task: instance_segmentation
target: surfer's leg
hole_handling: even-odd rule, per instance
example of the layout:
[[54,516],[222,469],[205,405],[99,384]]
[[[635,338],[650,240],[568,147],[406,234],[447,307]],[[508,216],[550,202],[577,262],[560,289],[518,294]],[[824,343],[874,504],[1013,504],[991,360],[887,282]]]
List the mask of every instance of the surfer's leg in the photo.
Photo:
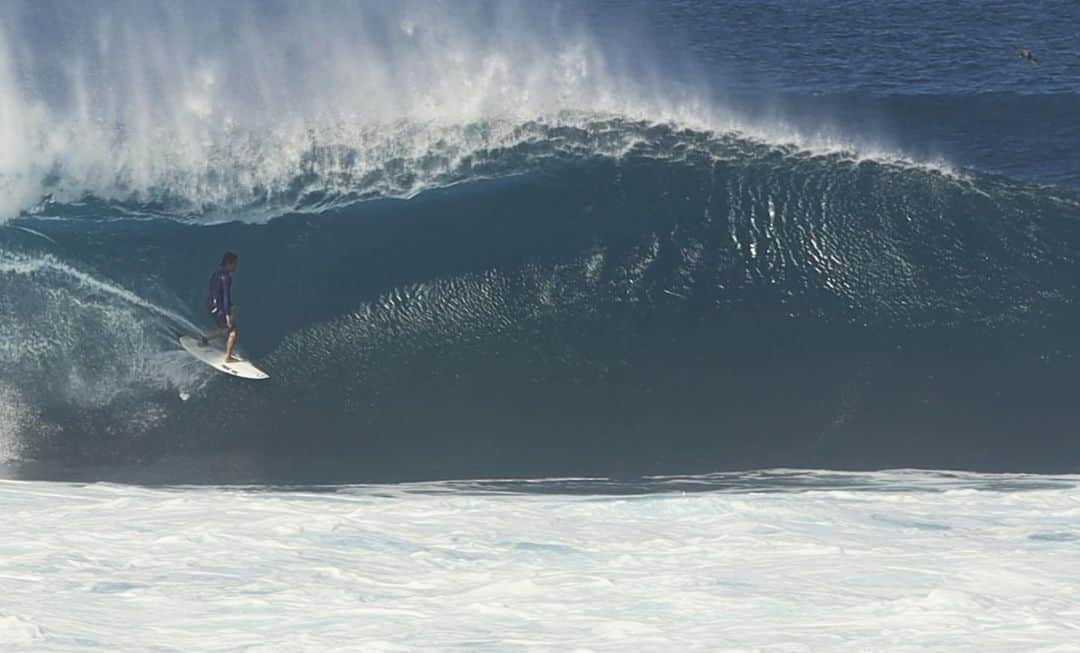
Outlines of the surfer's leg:
[[221,329],[216,329],[209,333],[200,339],[200,345],[205,347],[210,345],[210,341],[215,340],[222,336],[223,330]]
[[208,346],[211,340],[215,340],[230,330],[230,326],[228,321],[224,315],[213,313],[212,314],[217,328],[206,335],[199,343],[203,346]]
[[225,357],[225,363],[234,362],[237,360],[231,355],[237,339],[236,316],[236,307],[235,305],[230,308],[229,315],[225,322],[225,328],[227,335]]
[[226,342],[225,363],[237,361],[233,358],[232,353],[234,347],[237,339],[237,329],[234,327],[228,331],[228,337]]

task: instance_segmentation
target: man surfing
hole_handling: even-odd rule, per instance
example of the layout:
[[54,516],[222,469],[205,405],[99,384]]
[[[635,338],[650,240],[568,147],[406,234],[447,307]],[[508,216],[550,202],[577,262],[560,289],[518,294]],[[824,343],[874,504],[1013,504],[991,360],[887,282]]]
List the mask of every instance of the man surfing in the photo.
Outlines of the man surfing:
[[225,354],[225,364],[239,362],[232,354],[237,338],[237,332],[235,320],[236,307],[232,302],[231,290],[232,274],[236,271],[238,264],[238,255],[228,250],[223,256],[219,270],[212,274],[209,281],[209,290],[208,309],[215,322],[217,328],[201,339],[199,344],[204,347],[209,346],[210,341],[227,334]]

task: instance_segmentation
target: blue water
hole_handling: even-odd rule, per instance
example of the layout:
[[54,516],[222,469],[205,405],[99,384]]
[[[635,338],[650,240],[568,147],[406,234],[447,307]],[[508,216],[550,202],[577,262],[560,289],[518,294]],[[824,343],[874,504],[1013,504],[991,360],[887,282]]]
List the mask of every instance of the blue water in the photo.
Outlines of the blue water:
[[[769,91],[810,95],[845,93],[864,95],[979,95],[1009,93],[1043,95],[1076,93],[1078,80],[1070,70],[1080,63],[1073,32],[1077,18],[1076,4],[1064,1],[1025,3],[962,1],[946,3],[885,1],[881,2],[842,1],[836,2],[735,1],[729,2],[615,3],[615,6],[641,6],[665,33],[686,35],[692,56],[727,83],[727,90],[738,92]],[[1041,64],[1033,67],[1017,59],[1015,48],[1031,49]]]
[[[774,466],[843,469],[914,467],[1050,472],[1076,471],[1077,282],[1080,265],[1080,52],[1076,3],[731,2],[598,0],[590,3],[251,3],[123,4],[11,3],[0,10],[0,214],[0,460],[13,475],[183,481],[354,482],[524,476],[691,474]],[[243,349],[274,377],[263,385],[217,377],[179,352],[174,336],[205,328],[203,285],[225,248],[241,253],[236,285]],[[1039,65],[1018,58],[1018,47],[1032,49]]]
[[[941,156],[954,164],[1029,180],[1078,188],[1075,144],[1080,136],[1077,126],[1080,54],[1074,38],[1079,9],[1071,2],[1008,3],[1004,2],[692,2],[605,2],[595,16],[602,25],[608,12],[626,10],[644,15],[666,57],[705,78],[716,102],[855,137],[876,139],[925,157]],[[1016,48],[1032,49],[1040,64],[1035,66],[1018,59]]]

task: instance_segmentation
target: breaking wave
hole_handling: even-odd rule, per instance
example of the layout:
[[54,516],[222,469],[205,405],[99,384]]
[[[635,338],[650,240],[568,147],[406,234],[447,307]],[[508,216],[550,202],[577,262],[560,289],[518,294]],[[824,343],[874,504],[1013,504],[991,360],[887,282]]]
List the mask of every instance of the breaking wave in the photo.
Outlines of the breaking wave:
[[[986,175],[965,175],[909,162],[764,144],[756,139],[636,121],[605,119],[575,125],[524,122],[514,145],[486,152],[487,170],[422,192],[290,213],[267,224],[131,217],[134,207],[54,205],[49,213],[15,220],[0,232],[4,368],[18,371],[20,397],[38,412],[19,440],[23,458],[113,462],[227,451],[270,478],[390,479],[508,474],[649,473],[769,465],[892,465],[1060,467],[1076,463],[1054,445],[1073,422],[1057,385],[1074,372],[1072,333],[1080,207],[1069,193]],[[200,329],[203,278],[225,246],[241,251],[242,342],[275,378],[257,387],[217,377],[176,350],[174,335]],[[988,412],[982,402],[1000,393],[1011,400]]]
[[[591,35],[587,17],[553,4],[409,2],[360,6],[248,3],[77,7],[46,4],[13,3],[0,10],[0,216],[0,460],[81,466],[218,459],[242,478],[316,481],[710,472],[764,466],[905,467],[1072,471],[1079,461],[1068,442],[1078,415],[1073,399],[1080,206],[1071,192],[902,156],[873,143],[727,114],[694,93],[687,79],[659,76]],[[216,376],[179,350],[175,336],[203,329],[204,280],[225,248],[240,252],[241,342],[274,377],[268,384],[247,385]],[[27,47],[45,29],[54,30],[55,50]],[[197,462],[177,480],[199,477]]]

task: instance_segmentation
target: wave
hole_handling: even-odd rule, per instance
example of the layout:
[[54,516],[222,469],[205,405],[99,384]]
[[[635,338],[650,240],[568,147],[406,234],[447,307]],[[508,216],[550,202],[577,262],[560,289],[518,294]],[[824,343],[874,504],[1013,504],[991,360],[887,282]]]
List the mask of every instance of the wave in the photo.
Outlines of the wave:
[[[646,45],[598,36],[586,11],[571,5],[477,1],[451,5],[423,2],[298,6],[287,3],[130,3],[78,6],[17,2],[0,9],[0,172],[0,221],[23,215],[56,216],[168,217],[209,224],[232,220],[263,221],[297,211],[321,212],[371,198],[412,197],[428,189],[530,171],[552,159],[646,153],[651,148],[676,156],[679,148],[742,148],[745,143],[884,162],[911,163],[956,173],[935,154],[913,157],[883,140],[824,127],[829,121],[805,102],[795,111],[741,105],[733,98],[720,98],[703,79],[648,63],[659,59]],[[603,16],[606,31],[630,28],[639,17],[612,9]],[[685,143],[655,142],[658,133]]]
[[31,434],[39,444],[85,426],[87,412],[107,413],[109,423],[98,426],[107,432],[136,433],[148,429],[166,414],[156,396],[165,390],[196,383],[199,378],[188,359],[167,347],[174,329],[198,329],[189,320],[113,282],[107,276],[59,260],[55,255],[39,252],[20,252],[7,241],[0,253],[0,285],[5,297],[3,315],[0,319],[0,364],[5,372],[0,388],[0,430],[8,458],[24,454],[23,438]]
[[707,166],[717,161],[769,156],[828,157],[852,163],[872,162],[900,168],[914,167],[961,179],[964,175],[942,162],[915,159],[826,139],[791,138],[791,143],[774,144],[776,135],[745,129],[727,132],[702,131],[675,124],[565,112],[559,116],[528,121],[488,120],[459,126],[409,123],[322,131],[308,130],[302,138],[230,134],[196,169],[171,168],[158,179],[135,184],[119,176],[97,190],[82,185],[77,192],[63,191],[60,180],[27,215],[41,217],[170,218],[205,224],[239,219],[256,223],[296,212],[321,213],[369,199],[414,197],[424,191],[483,180],[526,174],[573,159],[621,159],[627,157],[653,157],[675,163],[693,161]]
[[[1064,389],[1077,370],[1073,351],[1080,203],[1066,191],[908,162],[771,145],[752,138],[620,118],[578,124],[524,123],[509,128],[511,146],[486,150],[482,174],[474,166],[421,192],[358,201],[360,184],[330,202],[325,196],[266,224],[129,217],[145,205],[61,205],[0,227],[3,365],[20,382],[4,384],[9,457],[84,464],[145,461],[180,455],[228,455],[248,478],[309,481],[703,472],[761,466],[905,466],[1069,471],[1078,463],[1065,438],[1076,418]],[[177,330],[198,331],[205,275],[226,246],[242,254],[236,289],[243,308],[242,343],[274,376],[265,386],[235,384],[185,359],[172,342]]]
[[393,197],[409,198],[423,191],[470,181],[518,174],[540,167],[547,159],[577,156],[619,156],[633,148],[640,134],[597,120],[566,116],[556,123],[489,121],[453,126],[410,123],[321,131],[309,130],[303,135],[242,136],[234,133],[208,153],[205,164],[194,169],[171,169],[161,179],[142,184],[137,192],[123,180],[114,180],[110,187],[91,193],[80,187],[77,203],[66,193],[52,193],[34,209],[35,216],[68,216],[82,213],[128,217],[165,217],[208,223],[239,218],[259,222],[291,212],[321,212],[367,199]]
[[49,200],[72,203],[87,197],[153,206],[165,212],[222,214],[268,204],[289,208],[318,194],[358,193],[409,194],[427,179],[453,178],[473,153],[529,137],[513,134],[521,121],[575,111],[662,120],[693,115],[697,103],[685,84],[660,83],[636,66],[622,71],[612,63],[625,47],[596,39],[583,15],[572,6],[512,2],[320,4],[305,7],[275,2],[122,3],[105,6],[17,2],[0,9],[0,91],[6,99],[0,110],[0,215],[11,217]]

